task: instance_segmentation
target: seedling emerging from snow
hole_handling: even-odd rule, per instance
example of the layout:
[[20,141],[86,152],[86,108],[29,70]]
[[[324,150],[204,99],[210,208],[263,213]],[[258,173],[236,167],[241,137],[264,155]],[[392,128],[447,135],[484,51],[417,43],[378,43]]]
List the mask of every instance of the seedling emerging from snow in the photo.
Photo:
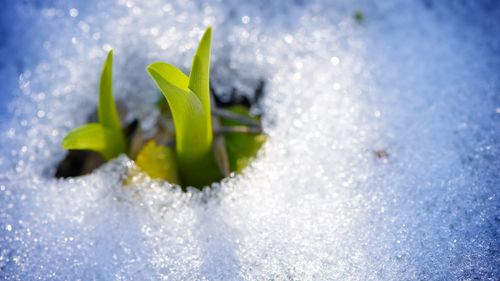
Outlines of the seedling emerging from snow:
[[125,139],[123,134],[119,117],[113,97],[112,90],[112,72],[113,54],[111,50],[107,56],[106,60],[104,64],[100,81],[99,88],[98,115],[99,123],[90,123],[73,130],[63,139],[62,143],[63,149],[74,150],[89,150],[97,152],[107,161],[121,154],[126,152],[126,146]]
[[190,76],[188,77],[180,70],[174,66],[163,62],[156,62],[147,67],[148,72],[156,83],[165,97],[170,107],[176,131],[176,151],[180,172],[181,179],[184,185],[200,187],[221,179],[222,175],[217,166],[212,149],[213,139],[210,99],[209,80],[211,33],[211,28],[208,28],[203,35],[193,59]]
[[[168,104],[172,117],[162,116],[164,122],[159,122],[159,129],[153,137],[145,138],[140,131],[130,134],[132,139],[125,139],[112,93],[112,52],[109,52],[103,68],[99,89],[98,117],[100,122],[85,125],[70,132],[61,143],[65,149],[97,151],[107,161],[123,153],[129,152],[129,156],[134,157],[138,167],[152,178],[161,179],[184,186],[203,187],[219,180],[233,172],[240,172],[255,155],[266,138],[260,127],[260,119],[250,115],[247,107],[235,106],[225,109],[211,108],[211,100],[209,84],[211,28],[208,28],[202,37],[193,59],[191,72],[189,77],[173,65],[161,62],[157,62],[148,66],[147,71],[156,83],[166,100],[166,104],[160,105],[160,109]],[[175,148],[170,145],[174,138],[172,130],[160,125],[172,121],[175,128]],[[130,151],[127,151],[126,143],[130,143]]]

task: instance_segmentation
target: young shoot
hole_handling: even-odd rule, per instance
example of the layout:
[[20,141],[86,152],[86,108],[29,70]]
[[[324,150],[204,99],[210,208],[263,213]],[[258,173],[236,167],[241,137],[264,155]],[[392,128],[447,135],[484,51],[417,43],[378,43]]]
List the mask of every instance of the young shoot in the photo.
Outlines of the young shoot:
[[356,10],[353,16],[356,22],[360,23],[364,22],[365,17],[363,12],[360,10]]
[[181,180],[185,186],[201,187],[221,179],[222,175],[216,163],[213,152],[213,139],[209,83],[211,36],[211,28],[209,27],[202,37],[193,59],[190,77],[186,76],[183,72],[174,66],[163,62],[155,62],[147,67],[147,71],[160,89],[166,99],[171,110],[176,132],[175,138],[176,142],[176,152]]
[[112,73],[113,53],[112,49],[108,54],[102,70],[99,87],[98,116],[98,123],[90,123],[70,131],[62,141],[62,148],[69,150],[89,150],[97,152],[107,161],[112,159],[121,154],[126,152],[126,144],[119,117],[113,97],[112,90]]
[[201,188],[219,180],[233,172],[241,172],[250,162],[266,138],[262,131],[259,118],[251,115],[248,107],[235,106],[224,109],[220,109],[214,104],[212,109],[212,98],[209,87],[210,73],[211,28],[207,28],[203,35],[194,56],[189,77],[173,65],[162,62],[156,62],[149,65],[147,71],[163,94],[163,102],[156,104],[164,114],[157,121],[158,128],[153,135],[146,136],[141,130],[133,129],[132,124],[127,127],[127,140],[122,128],[112,93],[112,50],[107,56],[102,72],[99,88],[98,123],[90,123],[73,130],[62,141],[63,148],[71,150],[89,150],[98,152],[107,162],[124,152],[133,157],[138,167],[151,178],[164,180],[176,184]]

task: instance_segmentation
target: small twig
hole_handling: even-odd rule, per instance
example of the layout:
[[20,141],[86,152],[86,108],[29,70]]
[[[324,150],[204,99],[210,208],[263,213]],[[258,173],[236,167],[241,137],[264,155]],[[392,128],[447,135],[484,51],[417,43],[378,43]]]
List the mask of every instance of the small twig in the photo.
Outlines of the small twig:
[[[225,177],[229,176],[230,171],[229,162],[229,158],[226,149],[225,140],[224,135],[219,134],[219,135],[215,134],[213,141],[213,147],[215,154],[215,159],[222,173]],[[217,115],[212,118],[212,127],[213,131],[217,131],[221,128],[221,124],[220,119]],[[213,95],[211,95],[212,111],[217,110],[217,108],[215,104],[215,100]]]
[[262,129],[260,128],[251,127],[243,126],[225,126],[227,127],[222,127],[215,131],[214,130],[215,134],[235,133],[240,133],[255,134],[259,134],[263,133]]
[[213,107],[212,110],[212,115],[216,116],[235,121],[244,125],[246,125],[256,127],[260,127],[260,124],[256,121],[251,118],[223,109]]

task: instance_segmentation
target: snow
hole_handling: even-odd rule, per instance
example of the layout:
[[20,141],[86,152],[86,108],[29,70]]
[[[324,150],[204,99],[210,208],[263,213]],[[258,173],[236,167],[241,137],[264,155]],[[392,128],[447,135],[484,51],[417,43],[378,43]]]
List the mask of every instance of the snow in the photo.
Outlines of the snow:
[[[2,115],[0,151],[0,279],[17,280],[331,280],[498,280],[500,276],[499,210],[500,130],[500,5],[494,1],[315,1],[177,1],[91,0],[74,2],[56,1],[7,1],[0,3],[0,68],[1,100],[9,100],[9,112]],[[214,26],[212,83],[222,94],[234,87],[249,96],[262,79],[267,85],[263,104],[265,128],[270,137],[258,158],[244,173],[200,192],[195,190],[184,193],[168,184],[138,176],[127,186],[122,185],[125,173],[136,168],[124,155],[90,175],[73,179],[53,179],[56,164],[66,155],[58,143],[69,130],[83,123],[96,106],[98,75],[107,49],[115,50],[114,94],[132,107],[132,114],[145,121],[156,113],[151,105],[158,92],[144,70],[146,65],[156,60],[167,61],[187,70],[198,39],[207,25]],[[356,10],[363,11],[365,21],[358,23],[352,18]]]

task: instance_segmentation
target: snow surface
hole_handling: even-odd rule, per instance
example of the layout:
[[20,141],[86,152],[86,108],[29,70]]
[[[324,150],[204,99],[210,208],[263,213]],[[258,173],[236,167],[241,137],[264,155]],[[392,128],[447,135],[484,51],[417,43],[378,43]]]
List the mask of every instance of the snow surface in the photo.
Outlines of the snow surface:
[[[9,113],[3,113],[0,144],[0,279],[17,280],[454,280],[500,280],[500,194],[500,5],[495,1],[262,1],[168,1],[152,0],[10,1],[0,3],[0,82],[3,99],[10,99]],[[266,82],[265,126],[270,138],[256,162],[242,174],[204,191],[181,192],[167,184],[138,177],[131,186],[120,184],[127,169],[134,169],[133,162],[122,156],[89,176],[65,180],[53,179],[56,164],[66,155],[58,143],[71,128],[83,124],[96,105],[98,76],[107,49],[115,48],[115,95],[133,106],[133,113],[146,123],[155,113],[150,105],[158,93],[144,69],[153,60],[167,61],[188,69],[197,42],[207,24],[214,26],[212,79],[218,91],[228,93],[233,86],[249,95],[262,79]],[[356,10],[362,11],[366,19],[359,24],[352,18]]]

